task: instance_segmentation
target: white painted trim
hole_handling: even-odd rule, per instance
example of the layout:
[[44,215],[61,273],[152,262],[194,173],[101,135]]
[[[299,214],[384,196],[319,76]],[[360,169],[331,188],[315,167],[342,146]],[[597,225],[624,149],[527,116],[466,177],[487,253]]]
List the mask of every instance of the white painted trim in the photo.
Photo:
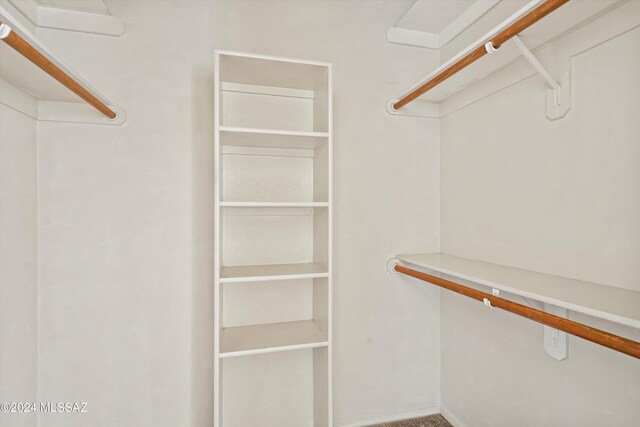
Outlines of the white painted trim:
[[221,84],[220,78],[221,54],[215,50],[214,55],[214,91],[213,95],[214,109],[214,212],[214,228],[213,232],[214,248],[213,258],[214,270],[214,317],[213,321],[214,333],[214,343],[213,396],[214,400],[213,407],[213,427],[220,427],[222,423],[222,398],[221,394],[222,366],[220,357],[221,323],[222,318],[220,296],[220,274],[221,260],[220,249],[221,245],[220,232],[221,210],[220,203],[222,198],[220,173],[221,157],[221,134],[220,130]]
[[120,18],[108,15],[45,7],[38,7],[38,15],[37,26],[41,28],[47,28],[111,36],[122,36],[126,30],[126,23]]
[[440,406],[440,412],[443,417],[451,424],[455,427],[470,427],[460,421],[458,417],[457,417],[452,413],[444,406]]
[[121,19],[111,15],[78,11],[73,10],[53,8],[44,6],[39,6],[31,0],[8,0],[9,3],[17,10],[33,25],[37,28],[47,28],[64,30],[111,36],[120,36],[124,34],[126,30],[126,23]]
[[378,424],[398,421],[405,420],[433,415],[440,413],[440,406],[433,406],[431,407],[404,412],[384,415],[351,421],[334,424],[335,427],[361,427],[370,426]]

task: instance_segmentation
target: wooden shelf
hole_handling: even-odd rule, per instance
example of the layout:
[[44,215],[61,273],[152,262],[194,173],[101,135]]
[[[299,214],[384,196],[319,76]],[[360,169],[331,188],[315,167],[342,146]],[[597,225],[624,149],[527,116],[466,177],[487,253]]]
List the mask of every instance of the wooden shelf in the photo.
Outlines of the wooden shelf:
[[302,264],[281,264],[222,267],[220,277],[220,283],[246,282],[261,281],[284,280],[307,279],[328,277],[328,271],[326,265],[318,263],[304,263]]
[[397,259],[404,263],[421,268],[428,273],[436,272],[441,274],[443,278],[465,284],[483,285],[516,295],[547,303],[573,311],[640,329],[640,292],[546,274],[449,255],[438,253],[432,254],[411,254],[397,255]]
[[313,150],[320,144],[327,141],[329,134],[326,132],[307,132],[266,129],[248,128],[220,126],[220,139],[223,146],[253,147],[262,148],[304,149],[309,150]]
[[328,343],[327,337],[320,330],[313,320],[297,321],[226,328],[222,328],[220,358],[243,356],[320,347],[326,347]]

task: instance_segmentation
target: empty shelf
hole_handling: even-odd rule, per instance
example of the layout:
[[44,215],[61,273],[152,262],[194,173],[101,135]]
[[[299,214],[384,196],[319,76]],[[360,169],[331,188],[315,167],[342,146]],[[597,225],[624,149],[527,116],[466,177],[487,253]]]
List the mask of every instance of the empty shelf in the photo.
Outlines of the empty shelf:
[[315,90],[326,85],[327,76],[330,64],[321,62],[259,55],[230,51],[218,51],[221,57],[220,68],[220,80],[225,82],[274,87],[285,87],[294,89]]
[[220,206],[225,207],[246,207],[269,208],[284,208],[288,207],[297,208],[315,208],[328,207],[328,202],[220,202]]
[[397,259],[405,263],[448,276],[452,278],[497,289],[517,295],[625,325],[640,328],[640,292],[525,270],[438,253],[432,254],[416,254],[398,255]]
[[223,328],[221,336],[221,358],[260,354],[283,351],[320,347],[328,346],[328,339],[320,330],[313,320],[305,320],[279,323]]
[[328,138],[328,132],[308,132],[262,129],[220,126],[221,144],[227,146],[270,148],[299,149],[313,149]]
[[328,271],[326,265],[318,263],[302,263],[300,264],[280,264],[240,266],[222,267],[220,277],[220,283],[262,281],[275,280],[283,280],[304,279],[328,277]]

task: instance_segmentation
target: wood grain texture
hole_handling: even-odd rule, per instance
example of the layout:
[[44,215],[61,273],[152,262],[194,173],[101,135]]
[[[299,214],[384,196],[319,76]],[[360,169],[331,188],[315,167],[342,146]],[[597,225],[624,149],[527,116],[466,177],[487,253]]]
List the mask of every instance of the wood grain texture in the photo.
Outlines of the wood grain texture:
[[[393,108],[397,110],[401,108],[460,71],[487,54],[484,45],[477,48],[446,69],[429,80],[393,104]],[[521,18],[511,25],[497,34],[491,41],[492,45],[497,49],[505,42],[568,2],[570,0],[548,0],[540,6]]]
[[635,341],[570,320],[560,317],[495,296],[463,285],[421,272],[397,264],[393,270],[430,283],[479,301],[489,300],[493,307],[502,309],[537,322],[565,332],[592,342],[628,355],[640,359],[640,343]]
[[110,119],[114,119],[117,114],[88,91],[81,85],[27,42],[12,30],[8,36],[2,40],[34,64],[59,82]]

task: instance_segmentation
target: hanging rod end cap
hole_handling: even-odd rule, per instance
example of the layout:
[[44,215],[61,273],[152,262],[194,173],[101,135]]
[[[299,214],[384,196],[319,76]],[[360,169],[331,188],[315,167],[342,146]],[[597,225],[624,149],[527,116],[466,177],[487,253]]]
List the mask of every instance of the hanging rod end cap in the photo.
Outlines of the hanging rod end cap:
[[386,269],[389,274],[398,274],[398,272],[394,269],[396,265],[400,265],[400,261],[396,258],[392,258],[388,260],[386,264]]
[[490,39],[484,46],[487,53],[490,54],[497,52],[499,49],[499,47],[495,47]]
[[12,30],[10,26],[4,23],[1,23],[0,26],[0,39],[4,39],[4,38],[8,37]]
[[386,107],[387,113],[397,115],[399,110],[395,109],[394,106],[399,100],[397,99],[392,99],[387,102]]

